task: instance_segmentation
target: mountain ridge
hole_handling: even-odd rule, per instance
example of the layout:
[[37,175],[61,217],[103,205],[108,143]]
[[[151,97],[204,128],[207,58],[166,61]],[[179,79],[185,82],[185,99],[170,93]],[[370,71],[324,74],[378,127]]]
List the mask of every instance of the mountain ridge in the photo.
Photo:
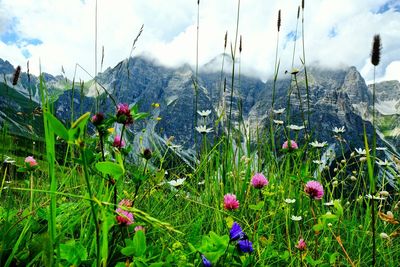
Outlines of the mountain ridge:
[[[194,138],[194,104],[195,94],[194,89],[195,71],[188,65],[184,65],[178,68],[169,68],[141,56],[124,60],[112,68],[108,68],[97,76],[97,81],[115,96],[118,102],[140,103],[141,109],[145,111],[151,109],[153,103],[161,103],[159,114],[162,119],[157,123],[156,130],[161,136],[175,136],[176,141],[187,147],[192,147]],[[308,73],[310,100],[310,125],[322,125],[322,129],[314,137],[321,141],[333,141],[332,128],[346,126],[345,137],[352,141],[362,133],[363,118],[368,121],[369,108],[363,109],[359,106],[370,107],[372,100],[371,90],[355,67],[337,70],[308,67]],[[236,121],[239,117],[239,103],[241,103],[243,117],[249,128],[254,129],[259,125],[267,126],[272,112],[271,104],[273,84],[271,80],[264,82],[259,79],[243,75],[235,77],[234,82],[232,114]],[[214,72],[204,71],[200,69],[198,79],[198,110],[212,110],[209,120],[211,128],[211,122],[221,115],[222,106],[224,105],[227,114],[230,101],[231,87],[231,76],[229,70]],[[86,95],[93,96],[93,81],[85,82],[84,89],[75,84],[74,97],[71,90],[72,82],[61,76],[46,75],[46,79],[50,92],[54,93],[56,115],[66,122],[70,120],[70,105],[73,98],[75,115],[82,111],[94,111],[94,100]],[[307,111],[307,102],[303,71],[297,74],[299,90],[292,90],[290,124],[302,124],[301,112]],[[283,108],[287,105],[287,96],[291,85],[290,74],[282,74],[282,78],[277,81],[276,88],[276,99],[274,109]],[[383,86],[396,88],[398,82],[377,84],[378,101],[386,99],[388,89],[379,89]],[[8,71],[4,74],[10,81],[12,74],[11,69],[12,65],[8,61],[0,60],[0,70]],[[37,78],[30,74],[31,89],[35,91],[34,98],[38,102]],[[111,101],[107,98],[101,97],[101,101],[106,104],[103,112],[114,112]],[[26,86],[28,77],[26,73],[22,73],[20,84],[16,90],[22,91]],[[353,146],[362,146],[362,142],[354,142]],[[373,127],[367,122],[368,133]],[[390,93],[391,98],[395,98],[396,93]],[[282,115],[276,119],[285,120]],[[223,85],[226,78],[225,93]],[[84,97],[81,92],[86,92]]]

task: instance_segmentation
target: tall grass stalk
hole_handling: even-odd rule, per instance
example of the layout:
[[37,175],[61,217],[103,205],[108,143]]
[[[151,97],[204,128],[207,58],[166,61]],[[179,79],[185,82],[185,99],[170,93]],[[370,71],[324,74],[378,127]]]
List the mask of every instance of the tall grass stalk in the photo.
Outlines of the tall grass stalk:
[[[305,0],[302,0],[302,6],[301,4],[302,14],[302,52],[303,56],[301,61],[304,69],[305,83],[307,99],[307,110],[308,108],[307,117],[307,125],[305,125],[305,127],[309,127],[311,133],[310,109],[310,100],[309,85],[307,71],[306,60],[305,47],[305,43],[304,16]],[[309,141],[310,136],[309,138],[307,138]]]
[[375,82],[376,66],[380,64],[381,50],[381,41],[379,35],[375,35],[373,39],[372,51],[371,56],[371,62],[374,66],[373,71],[373,98],[372,102],[373,106],[373,128],[372,151],[372,159],[369,150],[368,142],[366,134],[365,123],[364,126],[364,138],[367,160],[368,173],[370,181],[370,188],[371,200],[370,198],[371,208],[372,222],[371,222],[373,246],[372,251],[372,266],[375,266],[376,262],[376,244],[375,215],[375,211],[374,196],[376,192],[375,177],[375,172],[376,150],[376,116],[375,103],[376,99],[375,92]]
[[[233,146],[231,146],[232,116],[233,102],[233,98],[235,82],[235,71],[236,59],[238,32],[239,25],[240,9],[240,0],[238,0],[237,10],[236,23],[236,29],[235,34],[234,45],[230,44],[231,50],[232,69],[231,78],[231,82],[230,103],[228,120],[227,129],[228,133],[227,134],[225,152],[226,150],[225,159],[225,165],[224,163],[225,168],[228,167],[228,162],[231,158],[231,152],[233,151],[230,151]],[[226,173],[226,170],[225,170],[223,175],[227,174]]]
[[96,0],[95,3],[95,19],[94,23],[95,27],[94,32],[95,32],[94,55],[94,65],[95,71],[94,75],[95,79],[96,100],[95,112],[97,113],[99,110],[99,98],[100,94],[98,89],[96,79],[97,81],[97,60],[98,34],[98,30],[97,32],[98,26],[98,1]]
[[198,126],[198,113],[197,115],[198,107],[198,97],[199,91],[198,80],[198,76],[199,60],[198,62],[199,54],[199,28],[200,8],[200,0],[197,0],[197,17],[196,38],[196,64],[195,75],[194,86],[195,96],[194,115],[194,125],[193,129],[194,133],[194,144],[196,149],[197,147],[197,136],[198,138],[197,132],[194,128]]
[[234,44],[233,48],[231,43],[231,55],[232,63],[231,84],[230,105],[228,123],[228,133],[227,140],[229,146],[229,144],[231,129],[232,112],[233,104],[233,97],[234,91],[235,73],[236,56],[237,48],[238,30],[239,26],[240,10],[240,0],[238,0],[237,14],[236,21],[236,28],[235,35]]
[[275,54],[274,72],[273,81],[272,98],[271,109],[270,118],[271,116],[270,123],[270,130],[271,146],[274,156],[276,156],[275,138],[274,121],[275,96],[276,92],[276,85],[278,78],[279,68],[280,64],[280,60],[278,60],[279,38],[280,34],[281,22],[281,10],[278,11],[277,26],[277,36]]
[[219,85],[220,89],[220,106],[221,104],[220,110],[221,108],[219,116],[221,116],[222,128],[223,130],[225,125],[224,126],[226,112],[225,101],[226,82],[226,78],[223,78],[224,72],[224,65],[226,52],[227,42],[228,32],[226,31],[224,39],[224,48],[222,56],[221,70],[220,77]]
[[101,253],[100,234],[100,228],[98,219],[97,215],[97,211],[92,200],[94,200],[89,179],[88,164],[86,155],[86,151],[84,146],[83,145],[80,149],[81,155],[83,161],[84,179],[86,183],[87,189],[88,195],[89,193],[91,211],[95,227],[96,250],[96,259],[97,265],[95,266],[100,266],[101,262],[101,258],[100,251]]
[[55,135],[53,130],[49,123],[47,114],[52,112],[48,97],[48,92],[42,75],[40,75],[39,80],[39,85],[41,101],[43,113],[43,119],[45,134],[46,152],[46,156],[48,164],[48,172],[50,187],[50,212],[48,220],[48,225],[49,239],[50,243],[49,246],[50,248],[48,257],[50,266],[58,266],[58,258],[57,256],[55,263],[53,254],[55,250],[58,256],[60,254],[59,239],[57,238],[56,223],[56,211],[57,201],[56,197],[57,187],[57,179],[55,175],[55,162],[56,158],[55,153]]

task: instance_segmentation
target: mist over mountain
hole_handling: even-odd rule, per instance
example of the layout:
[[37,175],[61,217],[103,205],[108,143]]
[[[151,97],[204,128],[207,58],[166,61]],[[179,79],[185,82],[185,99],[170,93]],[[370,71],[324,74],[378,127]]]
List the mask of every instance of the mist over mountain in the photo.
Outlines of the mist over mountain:
[[[150,111],[153,103],[159,103],[160,107],[157,113],[161,120],[154,124],[154,130],[158,135],[167,137],[174,136],[176,142],[188,148],[193,146],[195,131],[194,111],[195,97],[194,83],[196,79],[195,72],[188,64],[177,68],[168,68],[142,57],[136,57],[121,61],[118,65],[99,74],[97,80],[101,86],[96,86],[92,80],[81,84],[75,83],[73,91],[71,81],[61,76],[44,75],[49,93],[54,100],[54,109],[57,116],[68,124],[71,119],[71,107],[76,118],[83,112],[89,111],[94,112],[96,101],[94,97],[99,92],[100,111],[111,114],[115,112],[114,102],[104,93],[103,87],[114,97],[117,103],[138,103],[141,111]],[[289,116],[291,124],[302,126],[304,119],[309,121],[309,128],[315,140],[333,142],[335,137],[332,131],[334,127],[345,127],[344,138],[347,142],[348,147],[363,147],[363,123],[365,119],[368,135],[372,133],[371,117],[372,105],[372,87],[367,85],[355,66],[336,70],[323,69],[310,66],[307,70],[309,89],[309,100],[305,88],[304,70],[296,74],[299,91],[295,87],[290,74],[281,73],[276,85],[274,109],[288,108],[287,96],[290,91],[290,115],[285,111],[281,114],[274,114],[275,121],[285,121],[285,125],[275,125],[279,142],[284,140],[283,130]],[[232,63],[225,57],[224,71],[217,71],[209,66],[220,65],[221,59],[200,68],[198,79],[198,110],[212,110],[207,122],[208,127],[215,127],[214,122],[221,114],[225,105],[225,117],[229,113],[233,80],[232,114],[236,123],[241,115],[245,124],[249,130],[255,132],[258,127],[264,128],[269,126],[272,109],[272,101],[273,81],[264,82],[257,78],[236,74],[232,81],[231,68]],[[33,126],[28,126],[30,122],[26,114],[31,114],[39,107],[38,78],[22,72],[18,86],[12,86],[11,81],[14,68],[8,61],[0,60],[0,73],[4,74],[4,80],[1,84],[0,117],[1,123],[8,122],[11,130],[19,134],[31,135],[40,132],[40,118],[33,116]],[[394,150],[398,143],[400,106],[400,85],[398,81],[389,81],[376,84],[376,102],[381,138],[378,144],[392,146]],[[292,137],[305,135],[303,131],[291,131]],[[144,127],[141,123],[135,129],[139,131]],[[308,115],[308,104],[311,111]]]

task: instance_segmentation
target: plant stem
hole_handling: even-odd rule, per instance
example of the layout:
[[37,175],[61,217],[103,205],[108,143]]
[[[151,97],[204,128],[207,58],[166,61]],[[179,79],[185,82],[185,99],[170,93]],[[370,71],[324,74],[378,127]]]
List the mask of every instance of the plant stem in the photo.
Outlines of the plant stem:
[[81,147],[81,152],[83,163],[84,174],[84,178],[86,183],[89,196],[89,197],[91,201],[89,201],[93,218],[94,222],[95,222],[96,242],[96,250],[97,266],[100,266],[101,259],[100,254],[100,230],[97,217],[96,209],[93,203],[93,197],[90,184],[88,171],[87,160],[86,156],[85,149],[84,147]]

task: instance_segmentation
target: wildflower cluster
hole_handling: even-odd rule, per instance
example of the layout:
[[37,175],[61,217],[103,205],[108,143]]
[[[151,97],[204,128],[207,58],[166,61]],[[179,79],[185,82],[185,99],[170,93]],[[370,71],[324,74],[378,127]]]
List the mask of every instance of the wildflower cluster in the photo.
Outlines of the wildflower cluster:
[[236,198],[236,195],[234,194],[226,194],[224,197],[224,208],[228,210],[235,210],[239,208],[239,202]]
[[265,177],[264,175],[260,173],[257,173],[252,177],[251,182],[252,186],[257,189],[261,189],[266,186],[267,186],[269,182]]
[[119,202],[118,207],[116,210],[117,215],[116,218],[118,224],[123,226],[127,226],[132,224],[134,221],[134,217],[132,213],[124,209],[131,207],[132,206],[132,202],[128,200],[124,199]]
[[234,222],[231,228],[230,233],[230,241],[233,242],[237,241],[237,246],[238,250],[244,253],[250,253],[254,251],[253,247],[252,246],[252,242],[248,240],[248,237],[242,229],[240,225],[238,223]]
[[132,124],[133,124],[134,120],[132,116],[131,111],[129,108],[129,105],[125,103],[121,103],[117,105],[117,112],[116,116],[117,122],[125,125],[126,126]]

